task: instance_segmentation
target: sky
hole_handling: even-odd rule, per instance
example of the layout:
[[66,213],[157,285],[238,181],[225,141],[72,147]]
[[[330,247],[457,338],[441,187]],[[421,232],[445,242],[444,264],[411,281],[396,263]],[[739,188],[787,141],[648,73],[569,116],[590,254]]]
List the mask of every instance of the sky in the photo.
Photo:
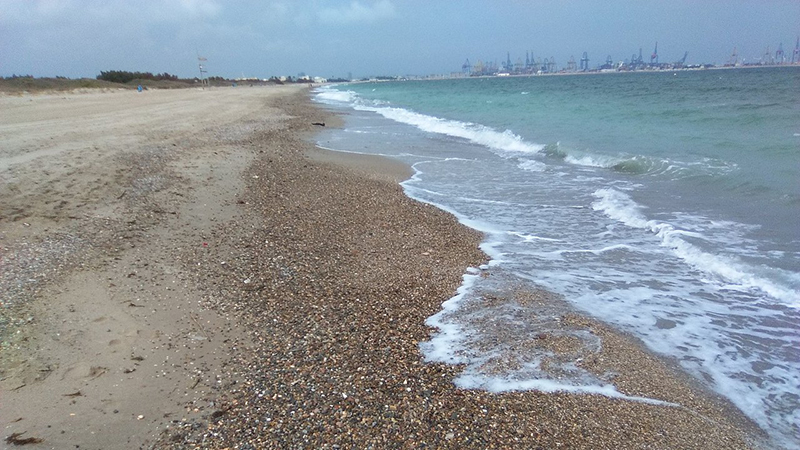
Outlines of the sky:
[[611,56],[615,62],[628,59],[641,48],[646,61],[657,42],[661,62],[677,61],[688,51],[687,63],[726,63],[735,46],[741,58],[754,63],[769,48],[773,55],[780,42],[790,58],[800,31],[800,0],[321,0],[0,0],[0,76],[20,75],[82,77],[96,77],[101,71],[121,70],[176,74],[181,77],[199,76],[197,56],[204,56],[208,75],[232,78],[307,74],[325,77],[444,74],[459,71],[466,59],[504,62],[508,51],[513,62],[530,52],[537,58],[552,58],[563,67],[572,55],[577,60],[587,51],[592,68]]

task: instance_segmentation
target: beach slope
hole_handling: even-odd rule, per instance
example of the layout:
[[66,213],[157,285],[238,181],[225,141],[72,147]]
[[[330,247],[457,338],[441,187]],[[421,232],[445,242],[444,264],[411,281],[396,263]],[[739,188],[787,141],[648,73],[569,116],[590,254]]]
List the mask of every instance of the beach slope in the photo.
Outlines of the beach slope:
[[[723,401],[700,390],[666,364],[643,351],[636,342],[582,316],[565,314],[565,326],[582,327],[602,337],[603,350],[591,364],[596,371],[615,371],[617,388],[626,394],[663,400],[678,406],[657,405],[595,395],[530,392],[495,394],[457,389],[452,383],[460,367],[423,362],[418,346],[434,332],[423,324],[456,290],[467,267],[484,263],[479,234],[458,224],[453,216],[405,197],[397,182],[409,175],[408,168],[391,161],[326,153],[309,144],[314,122],[336,123],[337,119],[310,104],[304,86],[28,96],[1,98],[0,119],[0,226],[3,352],[1,377],[3,440],[40,439],[46,448],[363,448],[748,448],[754,432],[750,423]],[[515,292],[520,301],[560,301],[544,291]]]

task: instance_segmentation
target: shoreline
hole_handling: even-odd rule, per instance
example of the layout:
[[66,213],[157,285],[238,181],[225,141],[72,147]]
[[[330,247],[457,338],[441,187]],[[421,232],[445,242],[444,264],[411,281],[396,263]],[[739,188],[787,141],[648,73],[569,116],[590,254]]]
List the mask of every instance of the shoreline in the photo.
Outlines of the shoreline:
[[[43,446],[186,448],[220,448],[248,443],[257,447],[405,446],[554,448],[559,443],[570,448],[758,448],[747,440],[762,439],[751,423],[729,405],[685,384],[662,362],[606,326],[573,314],[564,315],[565,324],[590,329],[604,339],[604,354],[594,362],[598,370],[619,369],[618,381],[631,394],[645,394],[682,404],[684,408],[655,406],[598,396],[528,391],[497,394],[457,389],[452,383],[461,368],[423,362],[418,347],[432,332],[424,323],[456,291],[465,269],[486,260],[477,247],[482,237],[437,208],[408,199],[397,182],[404,165],[389,160],[327,154],[307,141],[321,115],[335,125],[330,113],[311,103],[305,89],[254,88],[248,93],[231,91],[244,106],[236,107],[220,88],[198,118],[224,104],[231,114],[212,113],[201,128],[189,123],[166,126],[140,142],[128,133],[118,137],[137,143],[136,152],[109,160],[142,171],[96,188],[106,195],[86,204],[62,205],[70,212],[54,212],[35,202],[15,220],[0,220],[0,246],[7,249],[48,248],[48,238],[75,234],[75,253],[86,252],[81,262],[54,260],[53,281],[39,280],[45,287],[20,296],[34,300],[18,326],[25,338],[4,345],[3,398],[18,409],[3,415],[4,438],[14,433],[44,439]],[[546,292],[505,292],[521,301],[554,302]],[[41,362],[8,371],[7,349],[15,345],[21,360]],[[74,167],[80,181],[104,176],[90,165]],[[97,142],[107,128],[77,141],[113,150],[113,142]],[[71,228],[78,224],[96,233],[87,251],[78,249],[90,239]],[[25,258],[5,259],[2,276],[23,275],[8,269]],[[20,187],[10,198],[20,200],[39,187]],[[84,358],[68,370],[65,361],[78,352]],[[124,431],[127,442],[116,441],[113,425]],[[59,186],[57,176],[55,190],[70,195],[75,186]],[[151,401],[152,412],[131,411],[137,400],[142,409]],[[43,413],[29,409],[52,400]],[[58,106],[45,109],[59,117]],[[69,336],[55,336],[50,327]]]
[[[650,350],[642,340],[631,333],[614,328],[613,326],[579,311],[562,296],[530,282],[518,282],[519,286],[510,288],[502,292],[490,292],[491,302],[495,303],[512,298],[524,298],[528,301],[534,298],[541,308],[551,314],[558,310],[568,324],[577,324],[597,335],[604,335],[606,339],[612,339],[617,342],[613,345],[628,347],[657,361],[656,365],[663,366],[671,377],[675,378],[674,384],[684,386],[703,395],[706,399],[717,403],[717,408],[731,411],[744,426],[756,434],[764,432],[748,418],[729,400],[704,385],[697,379],[682,369],[677,359],[666,355],[661,355]],[[310,149],[307,154],[312,160],[326,162],[348,169],[359,171],[365,167],[371,167],[375,170],[385,170],[383,174],[359,173],[377,179],[386,179],[399,182],[405,181],[408,177],[403,178],[403,168],[391,165],[383,166],[380,160],[399,163],[399,166],[408,166],[391,158],[372,154],[340,151],[316,147],[315,151]],[[603,355],[578,365],[599,376],[611,366],[601,368],[598,362],[604,360]],[[632,396],[624,400],[658,404],[660,400],[643,397]],[[476,276],[493,276],[499,269],[495,268],[478,271]],[[519,391],[536,391],[536,389],[510,389],[492,393],[497,394]],[[638,373],[648,371],[632,366],[627,369]],[[466,305],[466,314],[470,314],[470,310],[481,305]],[[488,265],[492,260],[484,254],[486,259],[481,266]],[[368,162],[358,161],[358,157],[366,157]],[[576,395],[593,395],[577,391]],[[465,228],[472,229],[468,225],[458,222]],[[429,204],[417,199],[410,198],[414,201]],[[669,406],[670,402],[663,402],[663,406]],[[433,334],[437,333],[435,328],[431,328]],[[634,376],[646,377],[642,373]],[[321,155],[317,153],[327,153],[330,155]]]
[[[613,377],[613,385],[621,384],[624,388],[617,391],[622,397],[606,394],[598,394],[609,398],[622,398],[626,401],[649,403],[669,407],[681,408],[694,413],[704,420],[712,420],[697,412],[704,408],[697,405],[706,402],[705,408],[715,410],[735,423],[750,440],[751,448],[763,448],[762,443],[768,441],[765,432],[728,399],[713,390],[684,370],[675,358],[658,354],[649,349],[644,342],[633,334],[620,330],[580,311],[560,295],[549,291],[532,282],[518,282],[503,291],[482,292],[488,304],[500,304],[504,302],[534,302],[538,304],[540,311],[547,315],[560,315],[563,322],[562,330],[587,330],[594,335],[601,336],[603,345],[610,344],[610,351],[603,350],[600,354],[578,359],[578,366],[602,378],[610,372],[622,372]],[[332,150],[323,148],[316,150],[334,154],[341,158],[340,164],[346,167],[359,156],[397,161],[392,158],[364,153]],[[496,276],[502,269],[491,268],[481,270],[477,276]],[[691,399],[684,403],[658,400],[659,397],[670,397],[677,393],[679,398]],[[573,392],[558,391],[548,394],[584,395],[597,395],[578,389]],[[459,306],[467,316],[483,305],[468,305]],[[513,394],[520,389],[492,391],[493,395]],[[414,201],[429,204],[439,209],[437,205],[410,197]],[[490,337],[495,340],[504,340],[499,334]],[[562,348],[566,355],[575,348]],[[502,372],[503,362],[491,364],[500,367]],[[537,392],[523,388],[520,392]],[[557,344],[550,350],[560,351]],[[467,225],[459,222],[464,228],[472,229]],[[432,335],[437,333],[435,329],[431,329]],[[651,380],[651,372],[657,380]],[[315,105],[326,110],[325,106]],[[405,181],[408,177],[396,181]],[[660,382],[665,386],[656,386]],[[480,392],[485,388],[477,388]]]

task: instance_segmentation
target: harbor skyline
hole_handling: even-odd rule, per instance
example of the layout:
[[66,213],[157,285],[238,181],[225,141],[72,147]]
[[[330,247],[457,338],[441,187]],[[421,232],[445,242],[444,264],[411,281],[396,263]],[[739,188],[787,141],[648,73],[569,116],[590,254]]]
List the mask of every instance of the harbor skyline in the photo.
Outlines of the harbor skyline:
[[743,55],[734,47],[729,57],[722,63],[693,61],[688,58],[690,51],[684,51],[682,57],[673,59],[666,58],[659,53],[657,40],[651,54],[644,53],[642,48],[623,59],[616,59],[610,54],[603,58],[592,59],[587,51],[583,51],[577,59],[573,53],[567,61],[558,61],[552,56],[548,57],[536,54],[532,51],[526,51],[524,61],[520,55],[512,59],[511,52],[507,52],[505,59],[481,59],[471,60],[467,58],[459,70],[451,72],[451,77],[464,76],[497,76],[595,72],[701,69],[724,67],[754,67],[800,65],[800,36],[798,36],[792,48],[784,49],[783,43],[778,44],[772,52],[768,44],[761,55],[749,59]]

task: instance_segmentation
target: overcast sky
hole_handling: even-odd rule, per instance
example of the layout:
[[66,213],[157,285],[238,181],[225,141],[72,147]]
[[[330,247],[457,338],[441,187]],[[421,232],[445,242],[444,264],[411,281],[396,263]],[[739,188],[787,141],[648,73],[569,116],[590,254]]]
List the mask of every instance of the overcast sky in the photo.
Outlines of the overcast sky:
[[309,74],[327,77],[447,73],[459,70],[464,60],[503,61],[509,51],[513,62],[531,50],[536,58],[554,57],[559,66],[587,51],[593,68],[610,54],[615,61],[625,60],[642,47],[646,61],[657,40],[661,62],[678,60],[688,51],[687,63],[725,63],[735,46],[747,61],[757,60],[768,47],[773,54],[780,42],[790,58],[800,29],[800,0],[361,0],[150,0],[128,1],[106,0],[0,0],[0,76],[23,74],[42,76],[94,77],[102,70],[167,72],[184,77],[197,76],[197,53],[207,58],[208,74],[229,77]]

